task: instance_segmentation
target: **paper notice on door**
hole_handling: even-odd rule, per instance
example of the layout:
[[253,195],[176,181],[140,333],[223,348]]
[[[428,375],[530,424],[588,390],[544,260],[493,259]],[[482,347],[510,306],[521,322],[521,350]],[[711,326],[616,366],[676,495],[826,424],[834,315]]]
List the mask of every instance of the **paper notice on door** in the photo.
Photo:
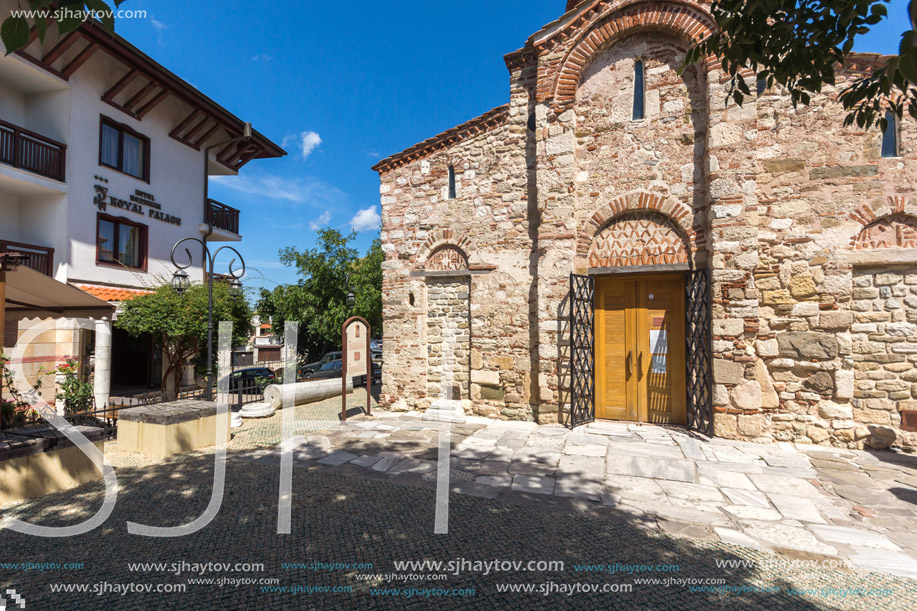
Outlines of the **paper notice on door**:
[[650,330],[650,352],[653,354],[660,354],[664,355],[668,353],[667,344],[667,331],[663,330]]
[[652,356],[650,368],[650,373],[655,374],[666,374],[666,355],[657,355]]

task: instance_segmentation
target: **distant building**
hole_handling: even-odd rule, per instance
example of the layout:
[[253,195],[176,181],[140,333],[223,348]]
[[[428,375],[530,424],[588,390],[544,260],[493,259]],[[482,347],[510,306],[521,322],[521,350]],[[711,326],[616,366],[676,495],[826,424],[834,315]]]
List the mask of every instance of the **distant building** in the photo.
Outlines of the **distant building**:
[[715,28],[707,2],[570,0],[566,12],[504,58],[509,71],[509,103],[380,161],[375,167],[381,176],[384,335],[383,406],[401,398],[423,410],[442,394],[444,356],[454,352],[454,390],[473,412],[497,417],[577,424],[597,418],[685,425],[728,438],[792,441],[853,447],[917,444],[917,300],[917,124],[893,119],[885,133],[843,127],[845,112],[834,98],[840,88],[884,61],[876,55],[851,54],[836,86],[795,110],[785,92],[761,88],[740,106],[726,100],[726,77],[715,60],[680,70],[688,48]]

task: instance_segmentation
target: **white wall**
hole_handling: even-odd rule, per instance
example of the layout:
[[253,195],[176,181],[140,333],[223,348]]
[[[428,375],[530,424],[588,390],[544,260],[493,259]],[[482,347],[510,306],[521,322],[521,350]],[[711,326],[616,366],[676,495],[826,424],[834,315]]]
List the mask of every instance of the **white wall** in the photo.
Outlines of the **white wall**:
[[[119,78],[123,69],[100,52],[72,77],[71,148],[81,152],[68,155],[69,211],[68,219],[70,243],[68,278],[74,280],[144,287],[154,286],[170,278],[174,270],[169,258],[172,245],[184,237],[200,237],[199,224],[203,222],[203,154],[169,137],[169,132],[185,116],[175,103],[163,102],[140,121],[134,119],[101,100],[101,96]],[[148,228],[148,268],[146,272],[96,265],[96,222],[98,210],[93,203],[97,175],[108,179],[108,195],[125,200],[137,189],[154,195],[163,212],[183,219],[180,226],[149,218],[146,205],[142,215],[109,206],[105,213],[145,224]],[[101,114],[127,126],[150,138],[150,183],[99,164],[99,135]],[[200,247],[190,249],[196,265],[188,270],[193,281],[200,281],[202,274]]]

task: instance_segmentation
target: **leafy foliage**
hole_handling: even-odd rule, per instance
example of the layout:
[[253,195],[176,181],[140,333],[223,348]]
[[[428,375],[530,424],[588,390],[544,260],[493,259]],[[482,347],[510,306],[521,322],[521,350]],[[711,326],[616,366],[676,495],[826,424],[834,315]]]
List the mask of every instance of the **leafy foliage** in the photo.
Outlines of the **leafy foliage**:
[[[162,388],[171,400],[180,386],[182,376],[189,361],[197,354],[204,354],[207,348],[208,312],[208,290],[206,285],[194,284],[180,296],[167,284],[163,284],[150,294],[142,295],[123,303],[114,324],[134,336],[145,334],[152,335],[156,347],[163,350],[167,368],[163,373]],[[231,321],[233,325],[233,345],[245,344],[251,333],[251,308],[245,300],[232,298],[228,285],[222,282],[215,282],[213,288],[213,311],[214,347],[216,348],[216,335],[219,321]],[[216,361],[216,349],[213,356]]]
[[[114,12],[109,4],[102,0],[25,0],[19,2],[20,8],[32,12],[33,18],[21,15],[7,17],[0,27],[0,38],[5,46],[7,55],[22,49],[28,45],[32,27],[34,27],[39,41],[44,42],[48,27],[52,24],[56,25],[59,37],[77,29],[84,21],[91,18],[96,19],[107,31],[114,32]],[[114,6],[119,7],[125,0],[113,0]]]
[[0,386],[6,396],[0,398],[0,430],[16,428],[39,418],[39,412],[32,407],[33,401],[37,398],[43,382],[44,369],[39,370],[37,380],[28,393],[29,397],[21,393],[16,384],[15,376],[8,366],[10,358],[4,353],[0,351],[0,375],[2,379]]
[[[730,98],[740,105],[751,92],[742,72],[751,70],[758,81],[766,81],[768,88],[778,84],[788,92],[794,106],[809,104],[813,94],[820,93],[825,86],[834,86],[841,63],[852,51],[855,38],[865,33],[887,16],[886,0],[714,0],[711,9],[718,31],[689,51],[685,64],[691,64],[708,55],[718,58],[724,71],[730,78],[728,93]],[[901,117],[905,108],[912,117],[917,118],[917,39],[914,32],[917,15],[915,0],[911,0],[908,7],[911,29],[902,35],[898,56],[845,87],[839,98],[848,113],[844,125],[855,123],[864,129],[876,124],[882,129],[886,129],[885,108],[890,109]]]
[[[296,284],[280,285],[271,291],[263,290],[257,308],[262,317],[272,317],[274,334],[282,336],[285,321],[299,321],[299,351],[315,360],[326,352],[341,348],[341,326],[350,315],[365,317],[376,334],[382,329],[382,305],[381,298],[383,253],[379,239],[374,240],[365,257],[359,258],[357,250],[348,245],[356,238],[355,232],[345,236],[335,229],[320,230],[317,248],[301,251],[288,247],[280,250],[280,262],[297,269],[300,278]],[[346,304],[348,289],[354,293],[355,304],[352,310]]]
[[79,369],[79,364],[75,359],[69,358],[66,362],[58,367],[56,372],[62,378],[58,384],[59,390],[55,396],[56,400],[63,402],[65,414],[71,414],[90,410],[94,399],[93,385],[87,377],[83,376]]

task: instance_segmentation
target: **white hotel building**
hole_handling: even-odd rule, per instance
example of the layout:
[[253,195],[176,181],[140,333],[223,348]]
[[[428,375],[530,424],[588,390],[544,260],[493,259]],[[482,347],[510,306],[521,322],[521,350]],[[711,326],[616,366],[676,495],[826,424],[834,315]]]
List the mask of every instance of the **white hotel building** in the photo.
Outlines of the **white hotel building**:
[[[205,197],[206,176],[235,174],[251,160],[284,156],[282,148],[258,132],[223,146],[212,146],[243,135],[244,122],[120,37],[104,31],[99,25],[89,22],[60,39],[52,26],[42,45],[36,38],[22,51],[0,58],[0,251],[27,254],[24,266],[115,305],[172,276],[171,247],[182,238],[195,237],[209,242],[241,240],[238,210]],[[116,328],[112,341],[112,387],[158,387],[162,355],[155,354],[150,338],[132,338]],[[61,308],[32,303],[16,303],[7,295],[4,346],[7,353],[23,330],[38,320],[66,316],[100,316],[106,312]],[[55,366],[68,356],[84,360],[90,343],[85,331],[55,338],[56,345],[37,346],[28,360],[31,368]],[[200,248],[192,250],[195,266],[188,270],[193,282],[204,278]],[[8,15],[13,2],[0,0],[0,16]]]

